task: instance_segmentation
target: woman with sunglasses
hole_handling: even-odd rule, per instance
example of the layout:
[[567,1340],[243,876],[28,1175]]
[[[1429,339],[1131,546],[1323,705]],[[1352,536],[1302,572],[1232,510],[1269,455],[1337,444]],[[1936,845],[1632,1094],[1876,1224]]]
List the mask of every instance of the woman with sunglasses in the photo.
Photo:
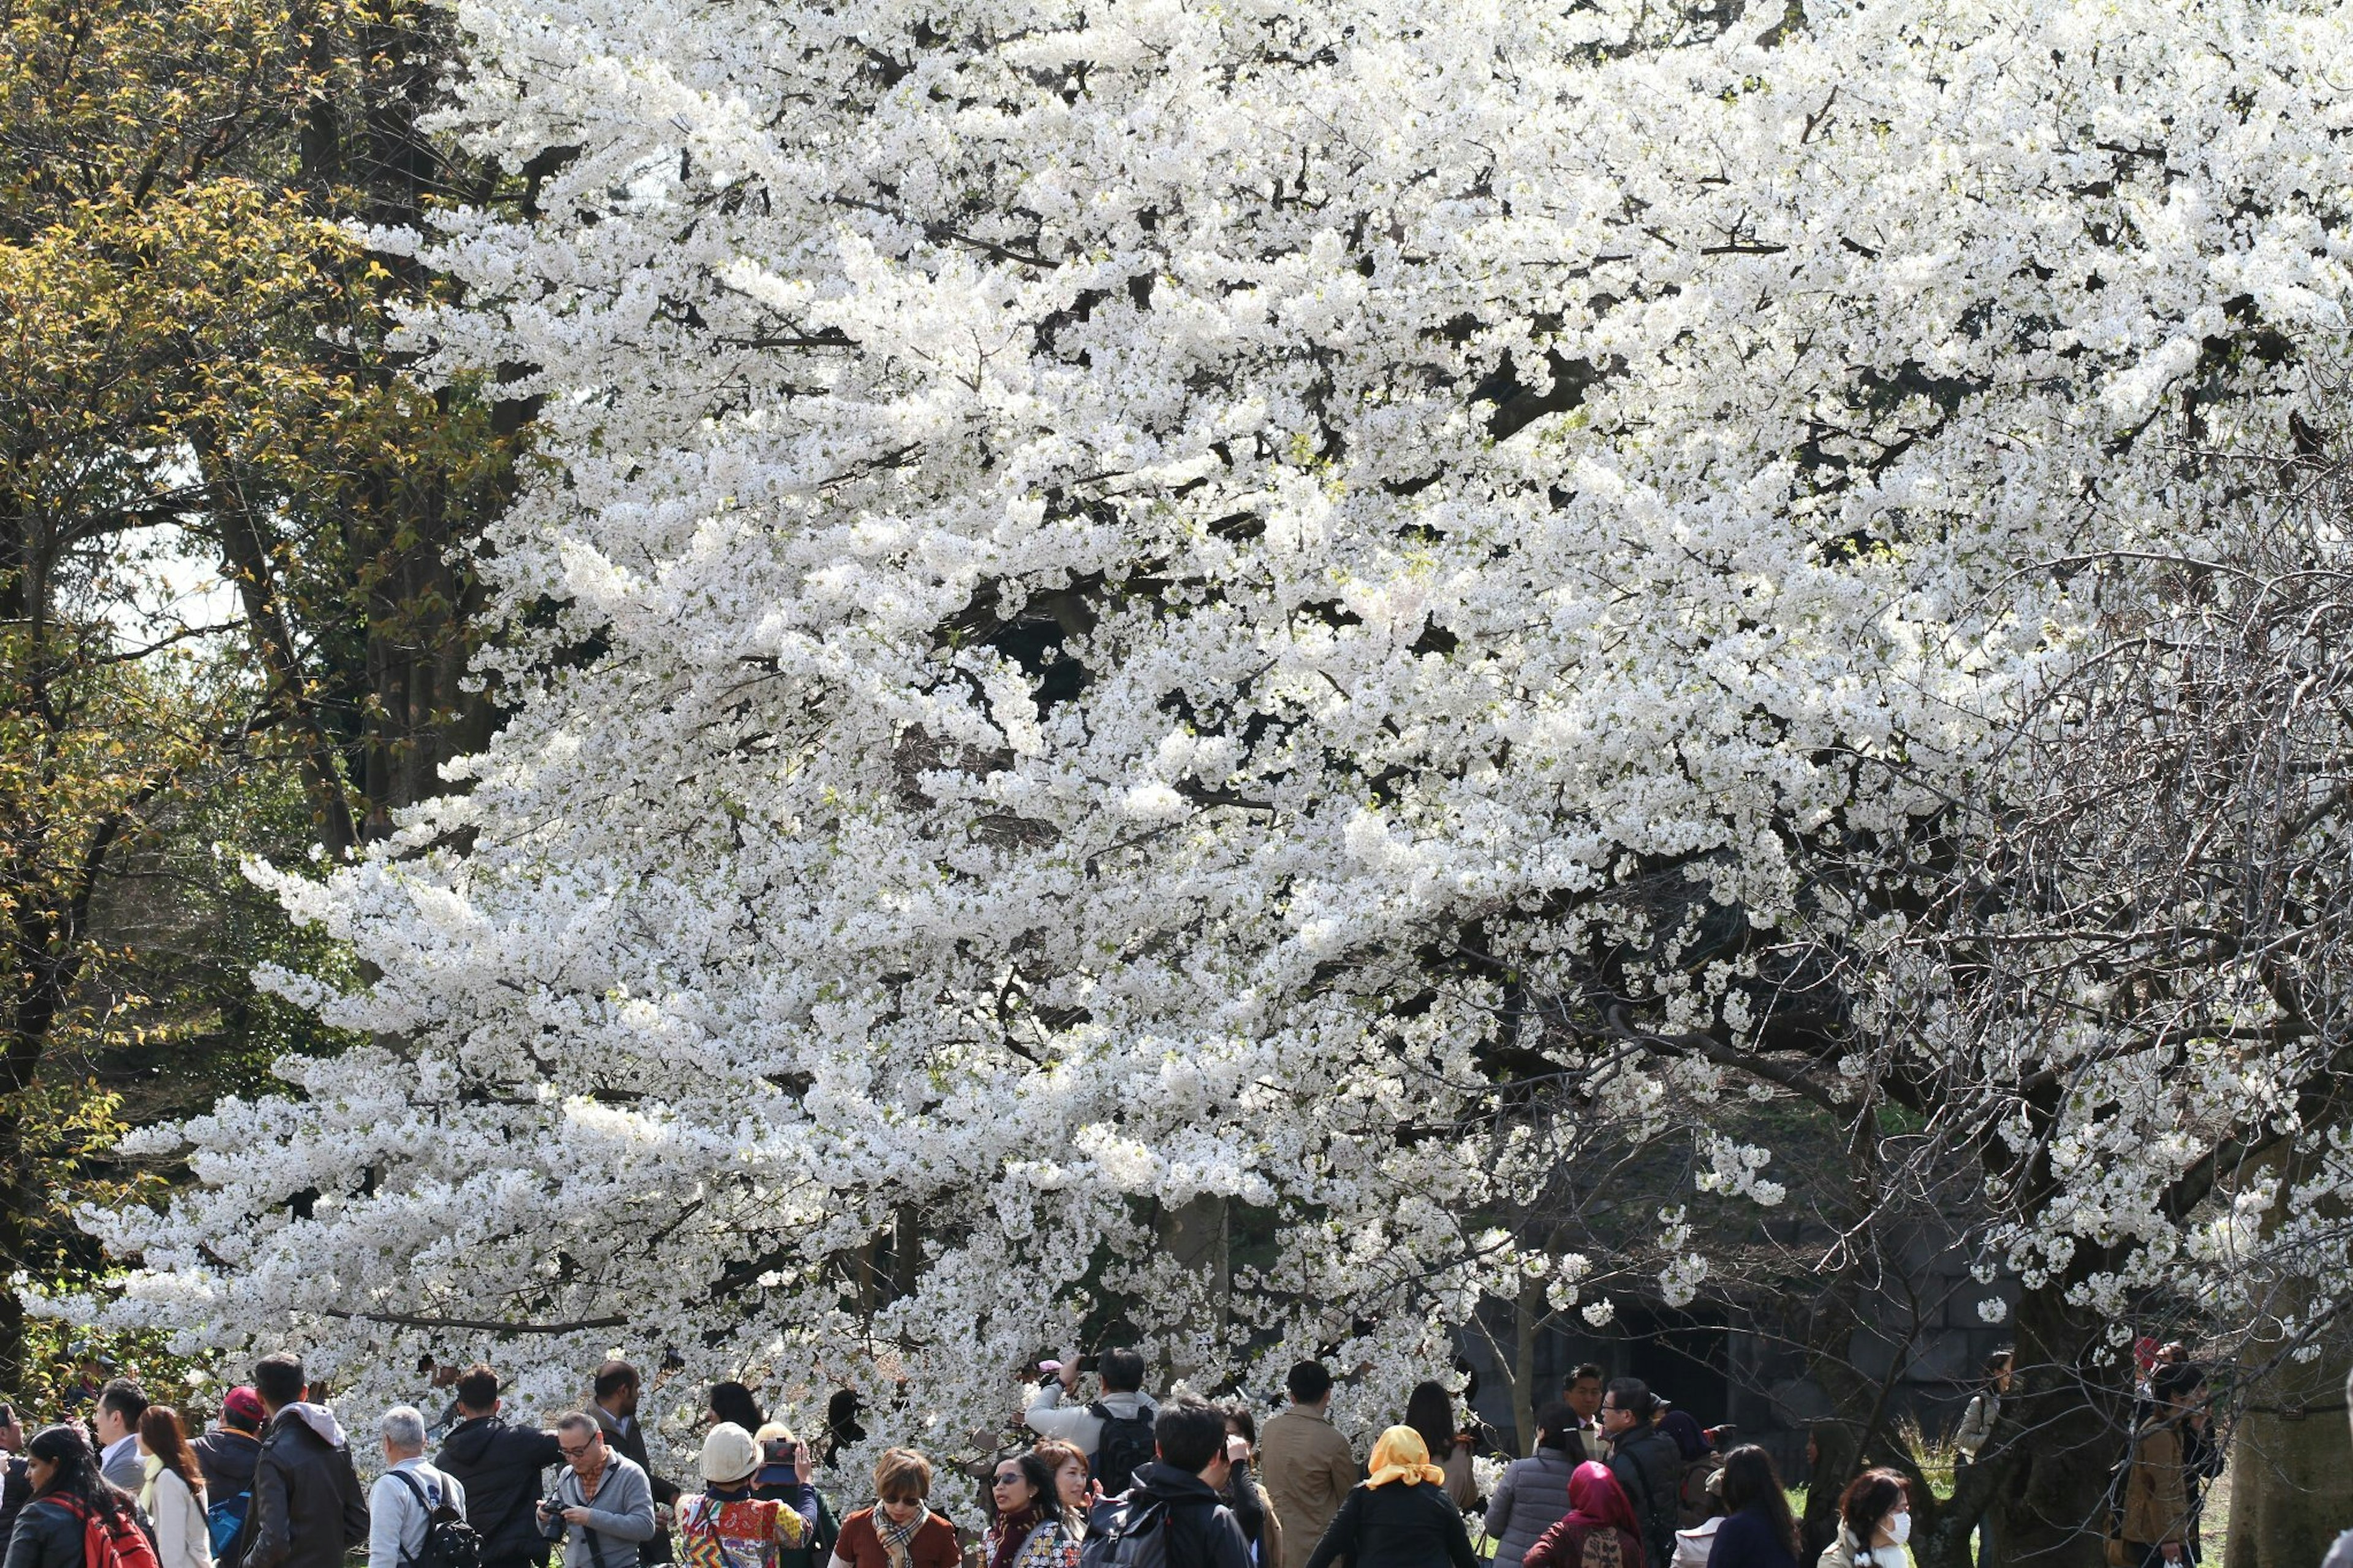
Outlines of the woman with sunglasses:
[[995,1466],[989,1490],[990,1521],[983,1542],[984,1568],[1077,1568],[1086,1531],[1082,1517],[1064,1505],[1054,1469],[1046,1458],[1033,1450],[1000,1458]]
[[955,1528],[947,1519],[929,1510],[926,1502],[933,1480],[932,1465],[919,1451],[892,1447],[876,1461],[873,1473],[878,1501],[871,1507],[858,1510],[843,1521],[829,1568],[958,1568],[960,1554]]

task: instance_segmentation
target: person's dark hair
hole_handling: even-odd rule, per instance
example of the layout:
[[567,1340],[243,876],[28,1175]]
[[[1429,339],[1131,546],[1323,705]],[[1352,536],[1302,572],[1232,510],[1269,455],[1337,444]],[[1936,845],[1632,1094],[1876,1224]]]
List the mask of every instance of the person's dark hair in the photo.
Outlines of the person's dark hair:
[[291,1354],[281,1352],[264,1357],[255,1364],[251,1384],[259,1396],[272,1410],[301,1402],[308,1383],[302,1363]]
[[1564,1402],[1556,1402],[1544,1407],[1535,1416],[1536,1429],[1535,1447],[1566,1449],[1568,1436],[1577,1428],[1579,1422],[1575,1411]]
[[1725,1455],[1722,1471],[1721,1492],[1723,1507],[1728,1515],[1753,1509],[1763,1514],[1779,1539],[1787,1542],[1794,1553],[1801,1551],[1799,1529],[1781,1482],[1768,1452],[1757,1445],[1740,1445]]
[[[1009,1457],[1018,1467],[1025,1482],[1033,1489],[1036,1505],[1041,1518],[1050,1518],[1060,1511],[1054,1466],[1034,1449]],[[1000,1516],[994,1485],[987,1488],[987,1509],[988,1518],[993,1521]],[[1008,1461],[1000,1458],[991,1468],[992,1474]]]
[[1618,1408],[1633,1414],[1641,1423],[1648,1424],[1658,1410],[1660,1402],[1641,1378],[1621,1377],[1609,1381],[1605,1389],[1605,1396],[1615,1401]]
[[464,1410],[485,1415],[494,1412],[500,1397],[501,1387],[501,1380],[495,1370],[486,1363],[478,1363],[468,1369],[454,1384],[455,1398]]
[[98,1408],[112,1412],[121,1417],[128,1427],[135,1430],[149,1404],[148,1398],[138,1384],[129,1379],[118,1378],[107,1383],[100,1391],[97,1403]]
[[2005,1347],[1988,1355],[1983,1364],[1983,1374],[1989,1384],[1999,1378],[2010,1366],[2015,1353],[2010,1347]]
[[735,1424],[748,1432],[756,1432],[765,1420],[748,1387],[740,1382],[725,1381],[713,1384],[707,1405],[720,1422]]
[[203,1474],[175,1409],[164,1405],[150,1405],[140,1417],[137,1429],[141,1445],[180,1478],[203,1506],[206,1488]]
[[1220,1406],[1222,1415],[1229,1424],[1239,1428],[1240,1434],[1254,1448],[1257,1442],[1255,1416],[1247,1400],[1236,1399]]
[[1841,1495],[1838,1505],[1839,1518],[1859,1541],[1869,1546],[1879,1521],[1909,1498],[1908,1485],[1901,1472],[1883,1468],[1868,1469],[1854,1479]]
[[1144,1356],[1133,1349],[1117,1348],[1102,1352],[1099,1362],[1098,1375],[1103,1390],[1107,1393],[1136,1393],[1142,1390],[1146,1370]]
[[1286,1390],[1293,1403],[1305,1405],[1318,1404],[1330,1393],[1334,1380],[1323,1362],[1311,1360],[1295,1363],[1285,1376]]
[[32,1495],[37,1499],[58,1498],[77,1501],[86,1510],[109,1521],[128,1515],[132,1502],[129,1495],[105,1479],[86,1434],[77,1423],[44,1428],[28,1442],[26,1453],[54,1467],[47,1482]]
[[1452,1396],[1444,1384],[1430,1379],[1416,1384],[1409,1396],[1404,1423],[1420,1435],[1429,1450],[1430,1463],[1443,1466],[1451,1451],[1456,1424]]
[[1155,1425],[1155,1436],[1161,1461],[1187,1474],[1197,1475],[1210,1465],[1223,1449],[1227,1436],[1224,1414],[1215,1406],[1195,1395],[1184,1394],[1158,1405]]
[[2203,1368],[2194,1362],[2168,1363],[2158,1368],[2151,1381],[2152,1394],[2160,1402],[2177,1400],[2204,1385],[2206,1379]]
[[1564,1380],[1563,1387],[1565,1391],[1578,1383],[1589,1380],[1599,1384],[1606,1381],[1602,1368],[1596,1363],[1585,1363],[1575,1366]]
[[596,1372],[593,1384],[593,1397],[600,1403],[623,1389],[641,1386],[641,1379],[637,1368],[626,1360],[613,1359],[603,1363]]
[[826,1434],[826,1463],[831,1467],[840,1447],[865,1440],[866,1433],[858,1418],[860,1408],[860,1398],[853,1389],[837,1389],[829,1397],[824,1419]]

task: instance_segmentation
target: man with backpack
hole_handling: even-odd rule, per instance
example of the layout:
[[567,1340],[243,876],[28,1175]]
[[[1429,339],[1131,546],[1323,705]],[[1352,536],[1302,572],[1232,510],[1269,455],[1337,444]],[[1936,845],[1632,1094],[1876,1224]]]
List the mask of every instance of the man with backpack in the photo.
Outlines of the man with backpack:
[[1612,1446],[1607,1465],[1632,1504],[1649,1561],[1662,1564],[1672,1560],[1683,1459],[1676,1442],[1655,1426],[1662,1403],[1641,1378],[1622,1377],[1609,1382],[1599,1415],[1603,1431]]
[[216,1428],[191,1441],[206,1486],[206,1517],[215,1568],[241,1568],[246,1522],[250,1511],[253,1479],[260,1449],[260,1430],[265,1417],[262,1404],[251,1386],[240,1385],[225,1394]]
[[1101,1398],[1082,1406],[1066,1405],[1062,1399],[1075,1388],[1080,1373],[1077,1357],[1065,1360],[1024,1412],[1024,1424],[1042,1436],[1068,1442],[1087,1456],[1090,1473],[1108,1497],[1125,1490],[1135,1468],[1154,1457],[1156,1403],[1141,1391],[1145,1369],[1143,1356],[1133,1349],[1104,1351],[1100,1359]]
[[342,1426],[324,1405],[306,1402],[307,1387],[301,1362],[290,1354],[265,1356],[254,1368],[253,1386],[266,1412],[263,1436],[254,1475],[252,1504],[247,1525],[243,1568],[340,1568],[345,1552],[368,1539],[368,1509]]
[[531,1426],[512,1426],[501,1418],[501,1384],[493,1368],[478,1363],[461,1374],[454,1385],[459,1423],[449,1431],[436,1458],[438,1468],[465,1485],[469,1497],[468,1521],[480,1537],[483,1568],[544,1568],[552,1546],[536,1516],[543,1471],[562,1461],[562,1446],[554,1434]]
[[1205,1401],[1187,1394],[1158,1408],[1155,1419],[1155,1457],[1137,1465],[1125,1496],[1098,1506],[1082,1557],[1082,1568],[1251,1568],[1250,1547],[1243,1529],[1219,1496],[1230,1473],[1231,1457],[1224,1413]]
[[480,1539],[466,1523],[467,1499],[462,1484],[425,1460],[426,1422],[420,1410],[401,1405],[385,1413],[380,1428],[386,1468],[370,1491],[369,1568],[480,1568]]

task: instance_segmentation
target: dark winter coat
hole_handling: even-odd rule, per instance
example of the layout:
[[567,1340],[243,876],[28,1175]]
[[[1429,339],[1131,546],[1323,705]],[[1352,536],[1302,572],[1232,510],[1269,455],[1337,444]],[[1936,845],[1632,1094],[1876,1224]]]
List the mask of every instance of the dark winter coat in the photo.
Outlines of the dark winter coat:
[[467,1491],[469,1522],[480,1536],[484,1568],[512,1568],[521,1563],[545,1564],[552,1549],[534,1515],[545,1471],[562,1460],[556,1435],[533,1428],[514,1428],[494,1415],[464,1420],[450,1431],[434,1459],[435,1467],[454,1478]]
[[1198,1477],[1155,1459],[1136,1466],[1124,1501],[1130,1510],[1154,1501],[1166,1505],[1167,1554],[1169,1568],[1250,1568],[1250,1547],[1240,1525],[1217,1491]]
[[1650,1561],[1658,1564],[1672,1562],[1678,1519],[1680,1486],[1684,1462],[1673,1439],[1654,1426],[1644,1426],[1617,1440],[1607,1466],[1626,1493],[1641,1525],[1642,1539]]
[[330,1443],[290,1405],[271,1418],[265,1431],[255,1470],[243,1568],[339,1568],[347,1551],[366,1542],[370,1517],[348,1446]]
[[1434,1568],[1450,1562],[1453,1568],[1478,1568],[1460,1510],[1441,1485],[1426,1481],[1396,1481],[1377,1488],[1362,1483],[1353,1489],[1305,1564],[1305,1568],[1328,1568],[1343,1559],[1353,1568]]
[[1566,1448],[1538,1447],[1532,1457],[1512,1461],[1496,1485],[1486,1511],[1486,1533],[1495,1540],[1493,1568],[1517,1568],[1528,1549],[1550,1528],[1571,1511],[1567,1487],[1577,1462]]

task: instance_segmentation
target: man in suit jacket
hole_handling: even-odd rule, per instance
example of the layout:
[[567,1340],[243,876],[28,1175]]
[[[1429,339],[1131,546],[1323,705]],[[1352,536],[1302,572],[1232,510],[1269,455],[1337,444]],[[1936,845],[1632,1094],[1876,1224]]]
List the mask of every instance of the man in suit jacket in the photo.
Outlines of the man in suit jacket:
[[[590,1409],[608,1445],[647,1473],[656,1504],[662,1510],[673,1509],[681,1493],[678,1487],[656,1475],[649,1463],[647,1447],[637,1415],[641,1383],[638,1370],[628,1361],[611,1360],[598,1367],[593,1385],[594,1402]],[[641,1568],[672,1563],[674,1554],[665,1515],[657,1515],[664,1522],[639,1548]]]
[[1609,1461],[1613,1447],[1597,1417],[1605,1397],[1605,1381],[1600,1366],[1588,1363],[1577,1365],[1564,1380],[1562,1399],[1577,1416],[1578,1425],[1565,1447],[1572,1464]]

